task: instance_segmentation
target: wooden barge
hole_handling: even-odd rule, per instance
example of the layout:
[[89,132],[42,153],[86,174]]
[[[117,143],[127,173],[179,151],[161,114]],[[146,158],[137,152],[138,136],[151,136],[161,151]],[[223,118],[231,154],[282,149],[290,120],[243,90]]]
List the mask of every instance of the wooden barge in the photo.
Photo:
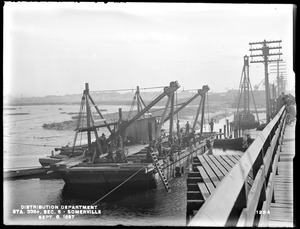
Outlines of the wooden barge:
[[[50,164],[51,170],[60,174],[67,186],[96,186],[101,189],[111,189],[120,185],[128,187],[155,188],[161,182],[169,192],[168,180],[175,176],[180,176],[189,164],[193,156],[199,153],[203,153],[207,147],[201,132],[199,138],[195,135],[195,125],[191,129],[192,137],[188,132],[185,143],[188,144],[180,147],[177,139],[175,139],[173,131],[173,116],[200,95],[201,98],[196,117],[195,124],[202,108],[202,124],[204,117],[204,107],[205,94],[209,90],[208,86],[203,86],[203,88],[198,90],[198,93],[174,111],[174,93],[179,87],[178,82],[171,82],[169,87],[164,87],[164,92],[146,106],[139,94],[138,88],[135,96],[138,106],[137,114],[129,120],[123,120],[121,108],[119,111],[119,122],[108,123],[104,120],[104,124],[96,125],[90,107],[94,107],[102,119],[104,118],[92,99],[89,93],[89,88],[87,83],[82,97],[81,108],[86,107],[86,116],[85,128],[81,118],[79,117],[72,151],[70,155],[67,159],[61,158],[51,158],[62,161]],[[168,98],[163,114],[158,118],[149,116],[145,118],[145,113],[165,96],[169,97]],[[129,137],[134,145],[139,142],[146,142],[147,146],[137,150],[129,154],[125,157],[126,148],[124,144]],[[87,132],[88,144],[84,146],[75,146],[76,139],[78,132]],[[110,131],[111,135],[104,141],[99,138],[97,130],[102,127],[106,127]],[[170,119],[170,127],[168,136],[162,136],[162,124]],[[81,155],[75,157],[74,154],[76,147],[81,147]],[[91,143],[91,135],[93,132],[95,136],[95,141]],[[115,160],[109,161],[113,159],[112,155],[116,155]],[[166,115],[169,109],[169,115]],[[193,144],[190,142],[193,138]]]

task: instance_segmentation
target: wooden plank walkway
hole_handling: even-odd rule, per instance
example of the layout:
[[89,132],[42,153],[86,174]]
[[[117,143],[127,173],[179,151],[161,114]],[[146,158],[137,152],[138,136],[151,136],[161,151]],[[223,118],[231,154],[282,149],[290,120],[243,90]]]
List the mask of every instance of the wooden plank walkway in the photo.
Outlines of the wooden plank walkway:
[[275,203],[271,203],[269,219],[268,224],[269,227],[294,227],[294,213],[293,206],[294,208],[293,199],[294,188],[293,181],[293,159],[295,155],[295,126],[286,125],[282,147],[282,150],[279,154],[278,173],[275,177],[274,189]]
[[[205,200],[210,196],[220,183],[221,181],[226,175],[234,166],[235,164],[239,162],[241,155],[197,155],[201,165],[197,166],[197,169],[200,173],[203,181],[198,182],[198,186],[201,192],[204,199]],[[252,170],[248,176],[248,180],[247,185],[249,191],[253,183],[253,175]]]

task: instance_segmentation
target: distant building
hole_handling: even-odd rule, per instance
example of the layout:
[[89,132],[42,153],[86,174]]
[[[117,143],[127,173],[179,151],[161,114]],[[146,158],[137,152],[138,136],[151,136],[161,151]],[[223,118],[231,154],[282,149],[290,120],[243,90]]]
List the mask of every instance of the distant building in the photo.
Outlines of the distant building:
[[238,97],[239,91],[238,89],[230,89],[230,91],[229,89],[225,95],[224,94],[224,99],[229,100],[234,100]]

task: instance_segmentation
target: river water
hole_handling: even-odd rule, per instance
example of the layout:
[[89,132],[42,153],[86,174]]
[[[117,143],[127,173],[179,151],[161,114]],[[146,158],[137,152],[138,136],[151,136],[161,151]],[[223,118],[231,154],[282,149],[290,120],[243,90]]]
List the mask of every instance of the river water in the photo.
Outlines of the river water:
[[[74,193],[68,193],[63,180],[56,179],[48,180],[38,179],[4,180],[4,223],[18,225],[130,225],[147,226],[151,225],[164,226],[186,226],[186,221],[185,217],[186,211],[186,179],[188,169],[181,177],[173,178],[170,182],[171,192],[167,193],[161,185],[157,189],[131,193],[124,191],[111,194],[96,204],[98,210],[101,210],[101,214],[75,214],[74,218],[70,219],[56,219],[54,214],[50,214],[55,218],[47,219],[40,218],[38,217],[49,215],[42,212],[35,214],[32,213],[28,214],[18,214],[26,205],[55,206],[60,208],[65,205],[80,206],[90,206],[106,194],[98,192],[94,189],[95,195],[85,194],[85,190],[80,190],[80,197]],[[66,121],[72,119],[68,112],[78,112],[79,105],[40,105],[38,106],[24,106],[8,107],[12,109],[4,109],[4,150],[3,154],[4,164],[3,163],[4,170],[14,169],[22,167],[40,167],[38,158],[50,155],[54,147],[60,147],[72,143],[74,136],[74,131],[62,131],[46,130],[41,126],[46,123]],[[118,106],[105,106],[106,112],[118,112]],[[225,123],[225,119],[219,121],[214,128],[222,128]],[[203,131],[209,131],[207,124]],[[11,115],[17,113],[23,113],[23,115]],[[230,122],[232,117],[228,117]],[[72,217],[67,214],[66,217]]]

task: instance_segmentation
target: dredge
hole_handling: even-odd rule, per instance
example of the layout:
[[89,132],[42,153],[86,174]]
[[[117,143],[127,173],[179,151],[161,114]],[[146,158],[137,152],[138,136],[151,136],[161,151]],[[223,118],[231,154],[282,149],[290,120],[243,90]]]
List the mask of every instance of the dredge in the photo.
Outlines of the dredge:
[[[217,148],[236,150],[244,152],[250,146],[253,141],[250,137],[246,135],[241,137],[241,131],[245,133],[247,130],[257,128],[260,124],[253,93],[249,75],[249,59],[246,54],[244,57],[244,63],[240,83],[237,110],[234,115],[234,120],[230,124],[234,130],[234,138],[222,139],[216,139],[214,142],[214,147]],[[256,120],[254,114],[250,110],[250,93],[251,93],[256,113]],[[242,111],[240,111],[240,107],[244,107]]]
[[[164,88],[163,92],[147,105],[143,102],[138,89],[135,95],[138,106],[138,113],[128,120],[123,120],[122,115],[122,110],[119,108],[119,120],[114,122],[107,122],[96,105],[89,92],[89,85],[86,83],[81,102],[78,122],[72,147],[64,147],[60,149],[60,153],[49,157],[40,159],[40,163],[45,166],[50,166],[50,170],[61,175],[63,179],[68,187],[88,186],[95,187],[99,189],[110,190],[118,186],[122,185],[128,188],[156,188],[161,182],[166,190],[170,190],[168,180],[183,173],[186,167],[190,165],[191,159],[198,154],[202,154],[209,150],[206,143],[207,140],[214,141],[215,134],[204,135],[201,127],[199,133],[194,132],[200,111],[202,115],[201,122],[203,126],[204,112],[204,103],[206,94],[209,89],[207,85],[198,90],[196,94],[185,102],[181,104],[180,108],[175,109],[175,98],[174,93],[180,87],[177,81],[172,81],[169,86]],[[177,132],[177,138],[173,131],[173,116],[176,114],[199,96],[201,97],[194,123],[190,131],[182,137]],[[151,108],[167,95],[167,101],[161,116],[153,117],[148,113]],[[87,144],[76,145],[78,134],[85,132],[87,135]],[[99,128],[107,128],[111,135],[106,139],[98,134]],[[101,119],[100,124],[96,124],[91,109],[95,108]],[[162,125],[169,120],[169,134],[162,133]],[[145,141],[148,144],[138,144]],[[94,139],[92,142],[92,134],[94,134]]]
[[[244,64],[240,83],[239,92],[239,97],[237,111],[234,117],[234,119],[233,124],[235,128],[242,130],[255,128],[259,126],[259,118],[258,116],[254,98],[251,84],[249,76],[249,58],[246,54],[244,57]],[[252,96],[257,118],[255,121],[255,117],[253,113],[251,113],[250,108],[250,91]],[[239,111],[241,103],[242,99],[243,101],[243,110]]]

